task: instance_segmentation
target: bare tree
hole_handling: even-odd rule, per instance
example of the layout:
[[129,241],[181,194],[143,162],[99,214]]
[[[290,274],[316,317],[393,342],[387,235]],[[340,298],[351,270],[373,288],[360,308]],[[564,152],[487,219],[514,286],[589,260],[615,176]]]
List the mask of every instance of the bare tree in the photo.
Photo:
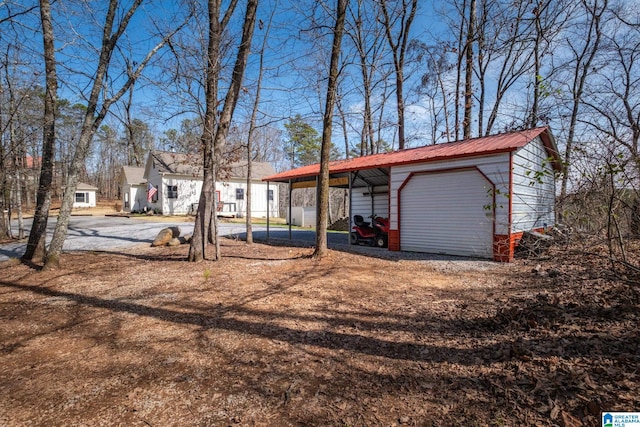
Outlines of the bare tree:
[[566,198],[569,178],[569,170],[571,166],[579,112],[583,105],[585,85],[589,77],[595,73],[592,65],[601,48],[603,15],[607,9],[608,0],[597,0],[593,3],[583,0],[579,3],[582,11],[579,17],[580,21],[572,27],[580,31],[581,37],[573,37],[573,33],[568,34],[566,43],[569,49],[571,56],[567,65],[570,85],[569,92],[571,96],[570,102],[571,108],[567,136],[565,142],[564,160],[565,170],[562,176],[560,196],[561,201]]
[[109,73],[114,52],[118,50],[118,43],[143,0],[136,0],[124,11],[119,10],[120,2],[116,0],[110,0],[105,16],[100,53],[94,74],[91,83],[91,88],[81,128],[80,134],[66,180],[60,213],[46,257],[45,268],[57,268],[64,241],[66,237],[69,220],[79,176],[83,168],[94,135],[113,104],[119,100],[131,87],[140,76],[147,65],[155,55],[168,41],[172,36],[184,26],[186,21],[181,24],[172,32],[163,36],[160,40],[133,69],[127,71],[127,76],[118,90],[108,96],[107,91],[112,82]]
[[621,21],[618,25],[607,37],[608,52],[606,65],[600,70],[597,82],[591,85],[591,89],[588,97],[584,102],[597,116],[591,115],[588,124],[604,135],[625,152],[618,150],[616,154],[624,156],[628,158],[636,173],[640,177],[640,27],[630,27]]
[[469,7],[469,17],[467,21],[468,28],[466,33],[465,54],[465,78],[464,101],[464,116],[462,125],[463,129],[463,139],[471,138],[471,129],[473,102],[473,90],[472,86],[473,82],[473,68],[474,56],[473,47],[476,36],[476,31],[475,27],[476,23],[476,0],[470,0]]
[[329,202],[329,165],[332,143],[332,125],[338,82],[340,51],[345,25],[346,11],[348,0],[337,0],[336,19],[333,34],[333,39],[330,64],[323,124],[320,172],[317,190],[316,245],[313,257],[321,258],[327,254],[327,226]]
[[[379,25],[381,9],[373,6],[366,0],[357,0],[349,5],[345,33],[351,41],[356,52],[356,66],[359,70],[359,74],[362,84],[355,85],[363,100],[362,121],[361,128],[357,130],[360,135],[359,155],[373,154],[377,152],[376,136],[374,118],[374,113],[378,108],[382,108],[382,102],[376,108],[374,100],[376,88],[381,84],[381,80],[387,76],[383,69],[384,45],[386,38],[386,32]],[[342,105],[344,101],[337,99],[339,111],[343,111]],[[346,123],[346,115],[341,115]],[[348,153],[349,147],[344,148]]]
[[[255,93],[247,137],[246,152],[247,150],[247,175],[246,206],[246,244],[253,244],[252,219],[252,170],[254,154],[254,148],[253,139],[255,138],[256,122],[259,110],[264,71],[265,71],[264,58],[269,34],[273,19],[277,6],[277,2],[272,8],[266,27],[262,19],[259,24],[259,28],[264,31],[262,38],[262,44],[259,51],[259,62]],[[268,202],[268,194],[267,197],[267,210],[269,209]]]
[[[527,27],[524,19],[529,7],[525,1],[515,5],[492,0],[481,0],[476,28],[477,34],[477,65],[474,71],[478,81],[478,136],[491,134],[503,105],[503,101],[509,90],[515,86],[529,70],[531,64],[530,60],[531,44],[528,40]],[[490,111],[485,123],[485,109]],[[492,98],[492,106],[487,99]],[[495,86],[493,93],[488,92]]]
[[[379,0],[379,5],[382,12],[382,16],[381,20],[384,27],[387,40],[392,53],[395,73],[396,93],[397,122],[398,130],[398,149],[405,149],[405,116],[404,83],[405,79],[404,72],[406,54],[409,41],[411,27],[417,10],[418,0],[403,0],[397,3],[395,8],[390,8],[386,0]],[[398,31],[395,35],[393,31]]]
[[57,77],[52,16],[49,0],[40,0],[40,12],[44,49],[44,57],[46,77],[45,107],[44,114],[42,161],[35,211],[31,230],[26,250],[22,260],[42,262],[45,258],[46,250],[45,246],[46,240],[46,231],[51,201],[51,189],[53,178],[55,140],[55,112],[57,100]]
[[[216,126],[214,121],[216,116],[215,101],[217,94],[216,80],[218,76],[216,62],[220,59],[218,55],[220,44],[220,24],[219,19],[221,4],[221,0],[209,0],[209,35],[208,52],[206,110],[204,131],[202,139],[204,150],[204,181],[195,222],[193,237],[191,242],[188,259],[193,262],[201,261],[206,258],[206,250],[208,239],[212,238],[215,245],[214,260],[221,257],[217,232],[217,217],[215,213],[217,206],[217,200],[214,196],[218,169],[222,153],[240,91],[248,57],[250,52],[251,42],[255,25],[258,0],[248,0],[243,24],[242,35],[229,87]],[[231,15],[232,10],[228,9],[222,22],[224,26]]]

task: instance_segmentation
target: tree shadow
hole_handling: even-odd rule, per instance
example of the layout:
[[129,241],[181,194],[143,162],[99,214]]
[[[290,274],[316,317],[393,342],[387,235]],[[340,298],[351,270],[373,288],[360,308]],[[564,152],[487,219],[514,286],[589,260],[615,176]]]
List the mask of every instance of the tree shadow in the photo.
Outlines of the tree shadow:
[[[347,253],[363,255],[368,257],[391,261],[402,261],[406,260],[423,261],[450,261],[454,262],[467,261],[477,261],[495,265],[495,263],[487,259],[449,255],[424,253],[399,251],[391,251],[387,248],[381,248],[363,245],[349,245],[349,234],[342,232],[327,232],[328,247],[333,250]],[[290,240],[288,230],[278,229],[270,231],[268,240],[265,231],[253,231],[254,241],[273,246],[312,247],[315,243],[315,231],[311,230],[292,230],[292,237]],[[238,233],[234,235],[237,239],[246,240],[246,233]]]
[[[198,326],[203,330],[218,329],[280,341],[295,345],[312,346],[333,350],[340,350],[392,359],[419,362],[447,362],[468,365],[485,364],[512,359],[547,356],[568,357],[611,357],[612,344],[605,348],[600,343],[585,341],[582,337],[568,333],[549,338],[530,336],[516,338],[518,334],[502,334],[504,326],[494,319],[469,319],[462,321],[454,319],[445,319],[424,313],[409,315],[394,313],[372,312],[358,313],[357,319],[338,310],[324,309],[308,315],[301,315],[284,312],[264,311],[243,307],[250,300],[281,292],[287,288],[310,279],[305,274],[301,274],[287,285],[281,284],[230,306],[219,305],[206,308],[205,312],[189,310],[189,306],[173,309],[150,306],[134,302],[107,299],[40,287],[1,281],[0,286],[21,290],[48,297],[62,298],[86,306],[153,318],[171,323]],[[410,332],[419,335],[431,333],[433,325],[440,324],[439,333],[453,335],[472,330],[479,335],[475,338],[490,337],[497,338],[477,346],[466,348],[428,344],[414,340],[383,338],[363,332],[339,332],[334,329],[353,329],[354,322],[364,332],[381,331],[388,333]],[[317,330],[302,330],[275,324],[276,319],[303,322],[321,322],[331,327]],[[625,337],[624,346],[636,348],[640,345],[640,335]],[[368,320],[362,320],[361,315],[367,316]],[[381,321],[380,316],[388,319]]]

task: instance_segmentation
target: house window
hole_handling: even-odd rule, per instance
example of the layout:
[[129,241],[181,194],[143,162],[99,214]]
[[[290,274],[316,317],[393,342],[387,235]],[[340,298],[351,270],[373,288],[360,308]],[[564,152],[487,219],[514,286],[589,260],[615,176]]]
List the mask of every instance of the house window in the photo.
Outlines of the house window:
[[236,200],[244,200],[244,188],[236,188]]
[[168,185],[167,188],[167,198],[170,199],[177,199],[178,197],[178,186],[176,185]]
[[272,189],[268,189],[270,190],[267,190],[268,196],[268,201],[273,201],[274,199],[274,194]]
[[89,199],[89,195],[88,193],[80,192],[76,192],[75,195],[75,202],[80,203],[88,203]]
[[130,207],[129,202],[129,193],[127,192],[125,193],[124,194],[124,206],[125,208],[129,208]]

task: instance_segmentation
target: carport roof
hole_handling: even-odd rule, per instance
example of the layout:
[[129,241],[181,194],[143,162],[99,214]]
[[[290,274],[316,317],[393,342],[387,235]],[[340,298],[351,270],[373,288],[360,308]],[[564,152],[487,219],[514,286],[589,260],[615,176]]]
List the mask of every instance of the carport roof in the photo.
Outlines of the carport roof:
[[[343,173],[373,169],[383,170],[391,166],[477,156],[501,153],[514,151],[524,146],[537,137],[540,137],[552,161],[554,169],[561,170],[561,162],[553,136],[549,128],[545,126],[531,129],[516,131],[461,141],[432,145],[386,153],[377,154],[350,159],[340,160],[330,162],[330,173],[335,176]],[[263,181],[286,182],[319,176],[320,164],[315,164],[286,171],[263,178]]]

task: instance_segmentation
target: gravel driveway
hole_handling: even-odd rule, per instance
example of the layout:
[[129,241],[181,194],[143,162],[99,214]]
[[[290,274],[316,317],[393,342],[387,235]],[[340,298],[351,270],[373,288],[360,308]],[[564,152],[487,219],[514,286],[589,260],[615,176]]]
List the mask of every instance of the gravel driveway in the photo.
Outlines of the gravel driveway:
[[[167,222],[133,218],[105,216],[75,216],[70,219],[68,234],[63,249],[67,251],[107,250],[129,247],[143,243],[151,243],[161,229],[174,226],[180,227],[182,235],[193,234],[193,222]],[[26,249],[26,239],[23,241],[0,245],[0,261],[21,257]],[[244,233],[245,229],[243,224],[220,223],[220,235]],[[53,232],[57,219],[52,217],[49,221],[48,225],[49,239]],[[15,235],[17,235],[17,221],[12,221]],[[26,220],[27,234],[31,226],[31,220]],[[257,230],[261,230],[261,227],[253,227]]]
[[[174,226],[180,227],[182,236],[193,233],[193,222],[169,222],[147,218],[132,218],[112,216],[73,216],[70,221],[67,238],[63,247],[64,251],[110,251],[142,244],[150,244],[161,229]],[[383,259],[401,260],[427,261],[434,267],[443,271],[473,270],[491,268],[495,263],[485,260],[445,255],[390,251],[374,247],[349,245],[347,233],[329,231],[328,236],[328,244],[331,249],[348,252],[358,253]],[[287,226],[271,225],[269,235],[270,241],[288,245],[308,247],[315,244],[315,230],[295,229],[291,230],[291,240]],[[26,239],[23,241],[0,245],[0,261],[21,257],[24,253],[26,246]],[[235,223],[219,222],[219,235],[224,236],[236,235],[241,239],[245,238],[245,223]],[[253,229],[255,241],[267,241],[266,225],[254,225]],[[49,239],[54,231],[57,218],[53,217],[48,221]],[[12,221],[15,236],[17,234],[17,221]],[[31,224],[31,220],[26,220],[27,234]]]

